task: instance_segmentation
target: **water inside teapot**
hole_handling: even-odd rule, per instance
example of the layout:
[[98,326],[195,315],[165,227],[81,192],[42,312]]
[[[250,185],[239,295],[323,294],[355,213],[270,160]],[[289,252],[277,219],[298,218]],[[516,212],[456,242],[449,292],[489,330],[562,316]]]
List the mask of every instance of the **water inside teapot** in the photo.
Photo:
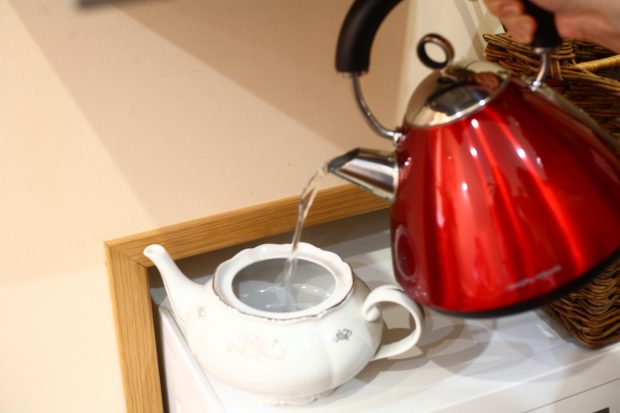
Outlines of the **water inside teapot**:
[[304,310],[319,304],[329,297],[335,286],[335,279],[333,274],[326,268],[320,265],[297,257],[295,271],[290,284],[285,286],[282,282],[281,275],[287,265],[288,258],[275,258],[256,262],[247,266],[237,273],[232,282],[233,291],[237,298],[247,305],[258,310],[273,312],[290,312]]

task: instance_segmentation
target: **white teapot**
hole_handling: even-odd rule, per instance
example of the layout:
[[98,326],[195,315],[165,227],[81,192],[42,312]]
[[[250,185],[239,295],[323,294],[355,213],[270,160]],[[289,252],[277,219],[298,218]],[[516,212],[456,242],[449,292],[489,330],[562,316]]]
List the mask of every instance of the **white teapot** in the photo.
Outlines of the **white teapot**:
[[[371,291],[337,255],[305,243],[299,243],[297,252],[298,262],[294,280],[288,287],[292,298],[284,301],[282,285],[277,280],[291,251],[291,245],[266,244],[242,251],[218,266],[213,277],[204,285],[189,280],[179,269],[163,247],[155,244],[147,247],[143,252],[156,266],[161,273],[174,314],[192,351],[203,370],[223,382],[272,404],[304,404],[331,393],[335,388],[356,375],[371,361],[404,353],[417,343],[423,330],[423,316],[420,307],[398,287],[386,284]],[[380,346],[383,327],[379,302],[393,302],[405,308],[415,320],[415,327],[409,335],[396,342]]]

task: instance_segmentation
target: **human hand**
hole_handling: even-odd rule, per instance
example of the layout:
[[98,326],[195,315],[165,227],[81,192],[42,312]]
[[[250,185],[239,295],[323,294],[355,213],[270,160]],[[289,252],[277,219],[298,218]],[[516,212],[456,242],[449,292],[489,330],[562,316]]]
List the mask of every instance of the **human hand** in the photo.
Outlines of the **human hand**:
[[524,14],[524,4],[519,0],[484,0],[490,12],[500,18],[507,32],[515,41],[523,43],[532,43],[537,25],[535,19],[531,16]]
[[[554,13],[557,28],[559,33],[563,38],[588,40],[620,53],[620,1],[616,0],[531,0],[542,8]],[[536,29],[536,22],[531,16],[524,14],[524,6],[521,0],[484,0],[490,12],[499,17],[514,40],[525,43],[531,43]]]

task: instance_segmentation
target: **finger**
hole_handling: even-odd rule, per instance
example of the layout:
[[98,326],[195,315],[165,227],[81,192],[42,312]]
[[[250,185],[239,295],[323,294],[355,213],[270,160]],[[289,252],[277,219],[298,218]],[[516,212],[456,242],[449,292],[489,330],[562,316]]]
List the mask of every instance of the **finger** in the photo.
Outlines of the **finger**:
[[509,17],[519,15],[523,13],[523,9],[524,7],[522,2],[518,0],[485,0],[487,7],[491,13],[501,18]]
[[512,16],[502,19],[502,21],[505,26],[508,33],[515,41],[528,44],[532,42],[534,37],[534,33],[536,29],[536,22],[534,18],[528,15],[520,15],[518,16]]

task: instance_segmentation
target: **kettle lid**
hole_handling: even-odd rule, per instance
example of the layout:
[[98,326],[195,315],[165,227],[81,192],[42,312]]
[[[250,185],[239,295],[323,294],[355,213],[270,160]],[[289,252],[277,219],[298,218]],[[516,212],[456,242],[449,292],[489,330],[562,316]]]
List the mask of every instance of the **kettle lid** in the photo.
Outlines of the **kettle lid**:
[[[470,115],[483,107],[502,91],[509,80],[509,72],[500,66],[486,61],[468,61],[452,64],[454,54],[451,44],[442,36],[435,34],[429,34],[420,40],[417,51],[420,59],[426,66],[435,70],[417,87],[411,98],[405,116],[405,124],[415,127],[428,127],[446,124]],[[437,45],[442,49],[446,56],[445,61],[436,61],[427,54],[426,47],[429,43]]]

